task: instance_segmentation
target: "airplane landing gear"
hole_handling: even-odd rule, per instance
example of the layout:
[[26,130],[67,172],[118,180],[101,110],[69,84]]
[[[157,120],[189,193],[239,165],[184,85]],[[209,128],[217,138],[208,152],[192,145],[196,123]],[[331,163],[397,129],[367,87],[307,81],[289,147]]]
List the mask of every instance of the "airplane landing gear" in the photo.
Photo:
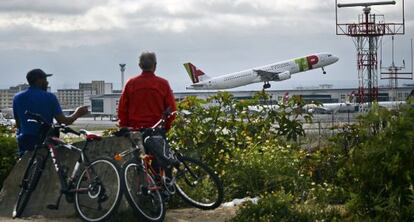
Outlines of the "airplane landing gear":
[[263,89],[267,89],[271,87],[271,86],[269,82],[265,82],[264,86],[263,84]]
[[323,72],[323,74],[326,74],[326,70],[325,72],[324,67],[321,68]]

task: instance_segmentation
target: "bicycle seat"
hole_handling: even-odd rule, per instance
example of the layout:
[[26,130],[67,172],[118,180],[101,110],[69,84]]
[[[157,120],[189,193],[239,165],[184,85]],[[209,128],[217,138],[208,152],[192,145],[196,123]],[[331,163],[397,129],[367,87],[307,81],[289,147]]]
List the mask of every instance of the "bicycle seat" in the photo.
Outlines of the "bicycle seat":
[[94,140],[98,141],[102,140],[102,136],[100,136],[98,135],[83,129],[79,131],[81,134],[85,135],[87,140],[90,141],[96,141]]

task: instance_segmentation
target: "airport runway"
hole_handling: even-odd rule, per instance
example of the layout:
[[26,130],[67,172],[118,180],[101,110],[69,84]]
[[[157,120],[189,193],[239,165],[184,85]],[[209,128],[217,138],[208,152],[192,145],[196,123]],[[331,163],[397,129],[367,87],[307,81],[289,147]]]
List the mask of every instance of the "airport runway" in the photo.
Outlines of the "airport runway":
[[74,124],[72,124],[72,127],[75,129],[85,129],[91,131],[99,131],[104,130],[110,128],[115,128],[118,123],[117,121],[112,121],[108,118],[102,118],[104,119],[99,118],[93,119],[95,118],[78,118],[80,119],[76,120]]

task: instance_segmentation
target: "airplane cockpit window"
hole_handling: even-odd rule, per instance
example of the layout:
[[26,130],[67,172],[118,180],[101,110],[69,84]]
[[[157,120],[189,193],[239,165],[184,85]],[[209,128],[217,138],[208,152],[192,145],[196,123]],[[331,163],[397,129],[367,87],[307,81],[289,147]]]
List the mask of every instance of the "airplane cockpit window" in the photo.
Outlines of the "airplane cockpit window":
[[331,57],[333,55],[329,54],[328,55],[327,57]]

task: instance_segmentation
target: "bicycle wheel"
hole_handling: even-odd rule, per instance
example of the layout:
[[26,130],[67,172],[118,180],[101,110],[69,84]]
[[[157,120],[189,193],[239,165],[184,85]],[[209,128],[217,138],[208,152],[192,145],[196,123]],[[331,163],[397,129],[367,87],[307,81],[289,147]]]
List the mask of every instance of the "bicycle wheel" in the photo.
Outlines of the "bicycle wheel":
[[24,210],[30,198],[32,191],[34,191],[40,178],[42,164],[43,162],[43,157],[39,155],[36,155],[30,159],[29,163],[26,169],[25,174],[22,181],[21,186],[20,192],[19,192],[16,203],[14,207],[12,216],[13,218],[20,217]]
[[222,203],[223,199],[223,186],[220,180],[216,174],[206,165],[200,161],[189,157],[182,156],[178,158],[181,163],[179,170],[174,170],[175,177],[176,181],[175,185],[178,193],[186,202],[195,207],[206,210],[213,209],[217,208]]
[[163,221],[165,216],[166,211],[164,202],[160,193],[161,188],[157,186],[153,179],[151,175],[144,171],[141,163],[137,163],[133,158],[124,164],[122,168],[122,173],[126,194],[127,199],[131,207],[133,207],[138,216],[145,219],[145,221]]
[[87,221],[104,221],[110,218],[117,208],[120,202],[122,193],[121,192],[121,185],[122,183],[119,172],[119,168],[116,162],[108,158],[99,158],[99,159],[92,161],[81,173],[76,182],[75,195],[75,210],[82,220]]

